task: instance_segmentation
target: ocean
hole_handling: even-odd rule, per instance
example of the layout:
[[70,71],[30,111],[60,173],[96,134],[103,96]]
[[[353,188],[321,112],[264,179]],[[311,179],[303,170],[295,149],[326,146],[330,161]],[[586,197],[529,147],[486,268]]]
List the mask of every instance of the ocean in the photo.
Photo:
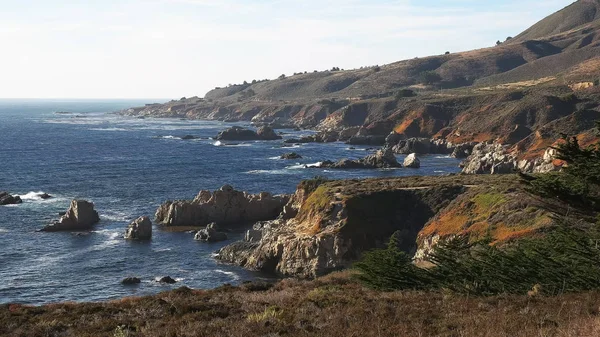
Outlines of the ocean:
[[[227,242],[212,244],[194,242],[192,234],[167,232],[155,227],[152,242],[125,242],[123,235],[128,223],[141,215],[153,216],[156,209],[164,200],[191,199],[202,189],[214,190],[226,184],[251,192],[293,193],[297,184],[303,179],[321,175],[332,179],[418,175],[434,175],[458,172],[458,160],[445,156],[432,155],[421,157],[421,169],[350,170],[306,169],[304,165],[321,161],[363,157],[370,153],[367,147],[357,146],[353,149],[344,143],[307,144],[283,149],[281,141],[240,142],[232,146],[226,146],[212,139],[220,131],[233,125],[250,126],[246,123],[227,123],[215,121],[191,121],[175,119],[143,119],[114,115],[114,111],[153,102],[144,100],[0,100],[0,190],[21,196],[24,203],[0,208],[0,303],[40,304],[67,301],[101,301],[154,293],[185,285],[192,288],[213,288],[226,283],[233,284],[270,276],[215,262],[213,255],[220,247],[242,237],[242,233],[232,235]],[[84,235],[35,232],[67,210],[70,201],[75,198],[92,201],[102,220],[94,230]],[[122,286],[119,281],[128,276],[138,276],[144,281],[138,286]],[[295,151],[304,157],[299,160],[279,160],[280,154]],[[276,130],[284,132],[284,138],[305,136],[312,131]],[[179,281],[174,285],[159,284],[154,279],[168,275]],[[41,191],[54,197],[45,201],[37,196]],[[182,140],[188,134],[200,139]]]

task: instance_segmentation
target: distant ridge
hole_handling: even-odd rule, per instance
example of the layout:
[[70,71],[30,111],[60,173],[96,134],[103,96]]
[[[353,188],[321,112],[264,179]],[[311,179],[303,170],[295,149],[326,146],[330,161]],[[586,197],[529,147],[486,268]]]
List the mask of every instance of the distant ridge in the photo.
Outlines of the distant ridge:
[[512,42],[519,42],[538,39],[566,32],[600,19],[600,0],[579,0],[540,21],[514,38]]

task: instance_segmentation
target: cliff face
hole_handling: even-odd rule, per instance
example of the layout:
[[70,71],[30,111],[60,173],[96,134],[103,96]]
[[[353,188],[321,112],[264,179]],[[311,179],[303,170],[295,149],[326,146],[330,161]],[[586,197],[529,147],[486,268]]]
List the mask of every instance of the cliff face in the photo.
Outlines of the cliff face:
[[257,223],[248,233],[245,240],[228,246],[219,251],[218,258],[223,261],[238,264],[250,269],[303,277],[313,277],[350,266],[365,251],[383,245],[394,232],[400,232],[402,239],[401,248],[421,260],[439,239],[461,234],[470,236],[473,241],[491,237],[493,244],[503,244],[519,238],[538,234],[554,224],[554,216],[566,210],[560,205],[531,195],[520,184],[517,176],[473,176],[419,177],[302,183],[277,220]]

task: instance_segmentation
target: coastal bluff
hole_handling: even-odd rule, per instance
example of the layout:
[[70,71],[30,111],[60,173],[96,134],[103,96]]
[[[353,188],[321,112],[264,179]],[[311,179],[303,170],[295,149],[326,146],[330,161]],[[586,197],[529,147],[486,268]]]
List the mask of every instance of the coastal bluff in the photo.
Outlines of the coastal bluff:
[[521,238],[533,236],[553,226],[555,215],[566,211],[563,206],[551,200],[543,200],[529,193],[516,175],[454,175],[439,177],[413,177],[331,181],[315,179],[302,182],[277,219],[269,221],[258,222],[248,231],[244,240],[230,244],[218,251],[217,259],[242,266],[249,269],[289,276],[311,278],[349,267],[367,250],[384,246],[391,235],[397,233],[401,238],[400,249],[416,257],[417,262],[424,258],[440,239],[460,235],[468,235],[473,241],[489,237],[494,244],[502,245]]

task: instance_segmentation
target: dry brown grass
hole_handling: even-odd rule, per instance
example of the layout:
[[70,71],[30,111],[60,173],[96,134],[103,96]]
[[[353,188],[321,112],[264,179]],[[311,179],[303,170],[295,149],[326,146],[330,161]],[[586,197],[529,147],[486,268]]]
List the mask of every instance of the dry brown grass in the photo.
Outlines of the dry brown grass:
[[418,292],[410,291],[385,293],[367,289],[351,280],[351,271],[333,274],[313,281],[283,280],[268,290],[256,291],[262,287],[224,287],[207,291],[197,291],[182,289],[153,296],[106,303],[60,304],[38,307],[5,305],[0,308],[0,336],[267,336],[483,336],[495,337],[540,336],[600,336],[600,292],[569,294],[556,297],[499,296],[476,298],[437,292]]

